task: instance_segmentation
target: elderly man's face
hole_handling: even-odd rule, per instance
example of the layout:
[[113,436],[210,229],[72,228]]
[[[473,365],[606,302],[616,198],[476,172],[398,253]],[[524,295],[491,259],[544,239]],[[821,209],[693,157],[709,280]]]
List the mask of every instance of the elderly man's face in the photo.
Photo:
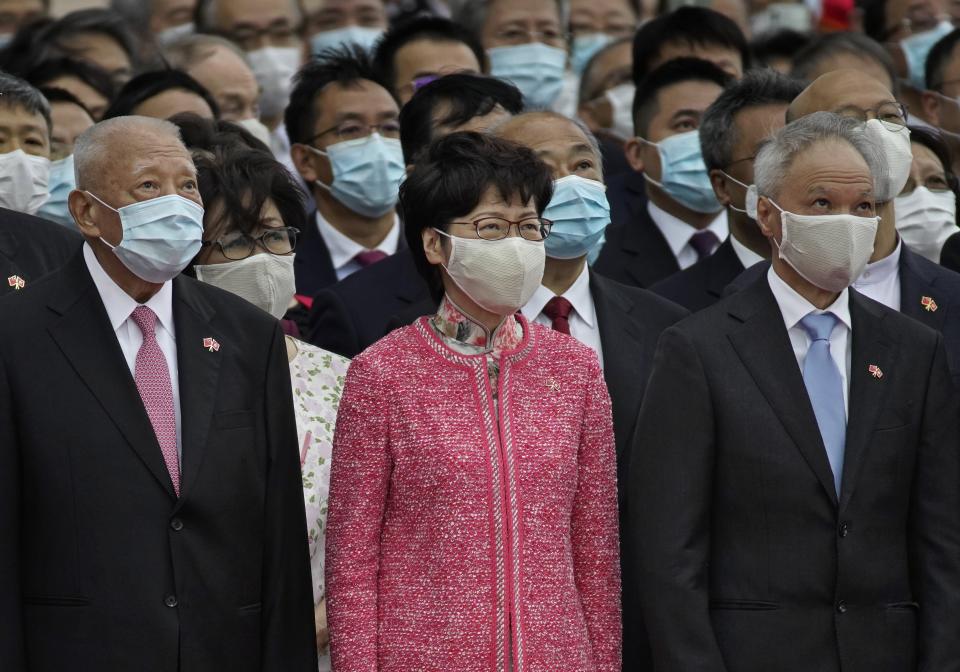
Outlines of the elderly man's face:
[[508,122],[497,131],[497,135],[531,148],[551,169],[555,180],[571,175],[577,175],[584,178],[603,182],[601,166],[601,158],[591,145],[585,134],[571,121],[551,115],[532,114],[516,118]]
[[638,18],[631,2],[627,0],[571,0],[570,7],[570,32],[574,36],[596,33],[604,33],[615,38],[632,36],[638,22]]
[[248,52],[268,47],[300,47],[302,44],[300,36],[301,24],[300,14],[294,0],[216,0],[215,27],[217,31],[235,42]]
[[608,47],[596,55],[591,67],[583,73],[585,80],[582,85],[586,99],[579,105],[578,114],[594,132],[603,129],[610,129],[613,125],[613,108],[608,98],[603,94],[619,85],[632,83],[632,44],[628,41]]
[[[754,183],[754,159],[761,143],[785,125],[787,104],[754,106],[743,109],[734,116],[734,126],[732,130],[736,139],[732,148],[731,162],[723,171],[743,183],[749,185]],[[745,208],[745,188],[725,178],[719,170],[712,170],[711,177],[718,200],[725,206],[732,204],[741,210]]]
[[526,0],[519,2],[512,0],[490,0],[488,14],[480,37],[485,49],[497,47],[512,46],[529,43],[540,42],[556,48],[567,49],[567,44],[556,0]]
[[789,116],[791,120],[819,111],[828,111],[863,121],[876,118],[893,121],[895,116],[902,116],[902,109],[891,92],[880,82],[854,70],[842,70],[829,73],[817,79],[800,94],[790,106]]
[[219,106],[222,120],[237,121],[259,117],[258,105],[260,89],[256,79],[250,68],[237,54],[225,47],[217,46],[212,51],[210,56],[193,65],[187,72],[210,92]]
[[0,105],[0,154],[5,154],[19,150],[33,156],[50,158],[50,142],[49,129],[45,119],[40,113],[32,113],[18,105],[11,106],[5,105]]
[[848,53],[839,53],[819,61],[809,74],[810,81],[814,81],[823,75],[840,70],[858,70],[864,75],[881,83],[888,91],[892,91],[894,83],[891,78],[888,70],[878,61],[866,55],[860,56]]
[[383,0],[300,0],[304,15],[304,35],[309,37],[315,34],[352,26],[370,28],[387,29],[387,18]]
[[425,37],[407,43],[398,50],[394,57],[394,66],[395,78],[393,83],[394,89],[402,105],[409,101],[415,92],[418,80],[459,72],[480,73],[481,65],[473,51],[464,42],[445,40],[439,40]]
[[153,35],[163,30],[192,22],[196,4],[196,0],[151,0],[151,9],[150,28]]
[[813,145],[796,157],[783,180],[779,195],[762,194],[758,204],[758,223],[764,235],[771,239],[774,252],[782,238],[782,223],[779,210],[771,203],[771,198],[784,211],[802,215],[831,215],[848,214],[863,217],[875,217],[875,202],[873,192],[873,177],[865,160],[852,146],[845,142],[834,140],[824,140]]
[[51,104],[51,114],[53,125],[51,140],[51,160],[59,160],[65,158],[73,153],[74,142],[78,136],[94,124],[93,120],[86,110],[70,102],[56,102]]

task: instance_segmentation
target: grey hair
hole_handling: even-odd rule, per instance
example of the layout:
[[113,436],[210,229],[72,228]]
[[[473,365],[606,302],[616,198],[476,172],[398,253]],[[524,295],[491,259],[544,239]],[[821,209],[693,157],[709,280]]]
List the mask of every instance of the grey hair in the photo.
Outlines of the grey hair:
[[848,143],[863,157],[876,184],[886,175],[881,152],[868,138],[862,121],[845,117],[829,112],[816,112],[789,123],[764,142],[757,154],[754,165],[755,181],[759,195],[778,198],[793,162],[802,153],[816,144],[825,141],[836,140]]
[[[448,0],[448,4],[452,21],[464,27],[475,35],[479,39],[482,34],[489,12],[490,6],[495,0]],[[562,30],[567,31],[569,13],[569,0],[556,0]]]
[[781,74],[772,69],[748,71],[742,79],[723,91],[704,113],[699,128],[699,135],[704,161],[709,170],[716,169],[725,170],[733,161],[733,147],[738,141],[735,117],[739,112],[747,108],[778,104],[788,105],[804,90],[804,84],[798,80]]
[[20,108],[31,114],[40,114],[44,119],[46,123],[48,134],[52,133],[52,122],[50,104],[37,88],[20,78],[0,71],[0,104],[10,108]]
[[77,189],[84,190],[97,183],[97,177],[103,173],[107,164],[115,158],[111,146],[114,136],[119,136],[122,140],[141,133],[173,137],[182,144],[179,128],[174,124],[165,120],[141,116],[120,116],[99,122],[82,133],[74,142],[74,166]]
[[116,13],[125,20],[128,26],[139,35],[146,36],[150,34],[150,23],[153,12],[153,0],[110,0],[109,6],[112,11]]
[[488,129],[488,132],[494,135],[499,135],[503,127],[507,125],[523,119],[527,117],[543,117],[559,119],[571,123],[581,131],[586,138],[591,149],[598,159],[598,169],[602,178],[603,174],[603,159],[601,150],[597,138],[585,123],[577,117],[570,117],[554,111],[548,110],[533,110],[516,115],[502,120]]
[[249,65],[246,53],[240,47],[230,40],[216,35],[202,34],[193,34],[179,38],[163,49],[163,56],[170,67],[187,72],[192,68],[212,56],[217,48],[221,47],[230,51],[238,56]]
[[[216,25],[217,13],[217,0],[198,0],[198,4],[195,14],[197,20],[196,31],[199,33],[221,33],[222,29]],[[298,20],[302,20],[303,14],[299,0],[289,0],[296,13]]]
[[[873,60],[886,71],[894,88],[898,88],[898,79],[892,57],[879,43],[861,33],[847,32],[823,34],[815,38],[806,46],[793,56],[792,63],[791,76],[809,83],[824,61],[842,55],[850,55],[862,60]],[[897,94],[896,89],[892,93]]]

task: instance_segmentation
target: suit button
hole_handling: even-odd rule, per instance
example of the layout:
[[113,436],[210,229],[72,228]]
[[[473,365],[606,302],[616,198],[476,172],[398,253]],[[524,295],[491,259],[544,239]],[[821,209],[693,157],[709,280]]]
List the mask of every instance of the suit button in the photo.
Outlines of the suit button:
[[839,537],[843,538],[847,537],[849,533],[849,525],[845,522],[839,526]]
[[182,521],[178,518],[173,518],[170,523],[170,527],[175,531],[179,531],[182,530],[184,526]]
[[841,600],[840,602],[839,600],[836,606],[836,609],[839,614],[843,614],[847,612],[847,606],[845,602]]
[[168,607],[172,608],[178,606],[178,601],[176,597],[172,595],[168,595],[164,600],[164,604]]

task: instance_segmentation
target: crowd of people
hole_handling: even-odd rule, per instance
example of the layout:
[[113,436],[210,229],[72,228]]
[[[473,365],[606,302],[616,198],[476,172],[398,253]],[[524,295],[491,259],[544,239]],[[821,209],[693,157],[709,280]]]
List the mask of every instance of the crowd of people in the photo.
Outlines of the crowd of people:
[[0,669],[16,672],[90,671],[479,672],[960,672],[960,227],[960,6],[939,0],[697,0],[123,0],[54,17],[45,0],[0,0],[0,536]]

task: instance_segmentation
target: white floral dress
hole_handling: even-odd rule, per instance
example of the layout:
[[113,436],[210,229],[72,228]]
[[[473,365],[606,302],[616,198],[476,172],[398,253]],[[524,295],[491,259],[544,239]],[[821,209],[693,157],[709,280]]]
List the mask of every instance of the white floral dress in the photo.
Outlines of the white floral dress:
[[[300,459],[309,543],[314,605],[324,599],[324,551],[332,442],[338,408],[349,360],[298,340],[291,340],[297,352],[289,364],[293,391],[294,405],[300,450]],[[324,672],[330,670],[329,653],[320,657],[319,671]]]

